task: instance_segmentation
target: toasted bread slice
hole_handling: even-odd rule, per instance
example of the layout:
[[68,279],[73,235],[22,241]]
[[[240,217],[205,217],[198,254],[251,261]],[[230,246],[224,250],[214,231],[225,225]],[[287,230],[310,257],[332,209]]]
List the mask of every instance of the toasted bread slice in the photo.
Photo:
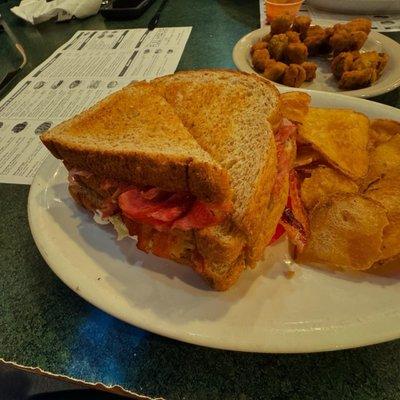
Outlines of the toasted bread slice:
[[274,130],[280,121],[280,96],[276,88],[265,80],[253,75],[224,70],[201,70],[182,72],[156,79],[151,83],[173,107],[185,126],[203,149],[209,153],[229,174],[233,195],[234,210],[232,218],[235,225],[243,234],[246,240],[246,264],[253,266],[262,256],[265,247],[269,240],[269,213],[268,206],[271,190],[275,180],[277,159],[274,138]]
[[183,125],[171,106],[148,84],[143,82],[131,85],[111,95],[96,105],[74,118],[62,123],[50,131],[41,135],[41,139],[54,156],[63,160],[68,164],[94,173],[101,176],[124,181],[140,186],[154,186],[169,191],[190,191],[198,198],[207,202],[220,202],[229,198],[230,194],[228,175],[225,169],[204,150],[200,146]]

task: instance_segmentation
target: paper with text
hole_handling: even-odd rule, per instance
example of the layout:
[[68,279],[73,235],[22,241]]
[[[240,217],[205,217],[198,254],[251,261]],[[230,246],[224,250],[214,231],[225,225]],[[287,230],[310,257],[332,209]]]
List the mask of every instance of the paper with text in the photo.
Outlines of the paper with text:
[[151,31],[143,29],[79,31],[17,85],[0,103],[0,183],[30,184],[41,163],[49,154],[40,141],[38,135],[59,123],[77,114],[111,93],[136,80],[148,80],[175,72],[191,31],[191,27],[174,27],[172,28],[158,28]]

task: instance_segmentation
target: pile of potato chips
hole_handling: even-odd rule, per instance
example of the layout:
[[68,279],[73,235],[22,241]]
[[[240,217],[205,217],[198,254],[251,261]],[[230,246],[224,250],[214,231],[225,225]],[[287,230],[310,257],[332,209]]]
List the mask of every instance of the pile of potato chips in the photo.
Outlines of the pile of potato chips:
[[300,196],[309,220],[309,235],[306,246],[297,255],[298,261],[357,270],[364,270],[380,265],[400,256],[400,122],[380,119],[370,120],[364,115],[348,109],[339,109],[309,108],[310,98],[305,93],[292,92],[282,95],[284,116],[298,124],[297,156],[295,167],[299,178]]

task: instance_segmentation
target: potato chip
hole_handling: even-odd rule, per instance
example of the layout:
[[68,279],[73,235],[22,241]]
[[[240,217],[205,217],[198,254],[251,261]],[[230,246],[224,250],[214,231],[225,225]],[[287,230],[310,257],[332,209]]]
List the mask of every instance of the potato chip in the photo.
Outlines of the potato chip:
[[369,186],[368,190],[365,192],[365,196],[380,203],[385,209],[387,213],[389,224],[384,230],[382,250],[379,260],[388,260],[400,254],[400,168],[392,170],[383,177]]
[[310,239],[303,253],[299,254],[299,262],[310,262],[330,265],[357,270],[364,270],[370,268],[378,258],[381,250],[383,230],[388,224],[386,212],[382,206],[374,201],[357,194],[335,194],[325,203],[317,205],[310,213],[310,220],[311,234]]
[[400,135],[396,135],[386,142],[379,145],[370,152],[370,157],[368,173],[365,179],[365,183],[368,184],[376,179],[378,179],[384,174],[394,168],[400,167]]
[[301,92],[290,92],[281,94],[281,107],[283,116],[293,122],[301,124],[305,118],[306,114],[308,113],[310,104],[311,98],[308,94]]
[[354,179],[362,178],[366,173],[368,166],[368,155],[367,151],[369,123],[369,119],[364,115],[350,110],[338,109],[310,108],[303,122],[299,127],[299,138],[309,143],[323,155],[326,160],[345,174]]
[[388,141],[396,134],[400,133],[400,122],[392,120],[380,119],[376,119],[371,121],[369,133],[369,147],[372,148],[383,143]]
[[396,215],[388,218],[389,224],[384,230],[383,240],[382,244],[381,253],[377,261],[381,261],[384,262],[389,261],[394,258],[400,256],[400,214]]
[[308,165],[316,161],[320,160],[321,157],[319,153],[309,145],[303,145],[298,147],[297,152],[296,159],[294,163],[294,168]]
[[304,206],[308,209],[313,208],[316,204],[325,202],[331,195],[338,193],[358,193],[358,187],[356,183],[349,178],[334,169],[324,166],[318,166],[318,167],[310,171],[311,177],[305,178],[301,186],[301,196]]

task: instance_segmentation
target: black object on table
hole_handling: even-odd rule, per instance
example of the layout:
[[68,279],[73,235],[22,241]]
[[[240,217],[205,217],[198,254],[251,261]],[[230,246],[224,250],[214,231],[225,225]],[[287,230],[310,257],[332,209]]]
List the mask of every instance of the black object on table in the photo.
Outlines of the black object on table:
[[155,29],[159,22],[161,14],[168,0],[162,0],[161,4],[159,8],[156,13],[150,21],[148,25],[148,30],[152,30]]
[[22,61],[18,68],[8,71],[0,82],[0,89],[7,85],[22,68],[26,65],[27,59],[23,46],[19,42],[13,33],[4,19],[0,13],[0,31],[2,30],[9,38],[12,42],[17,51],[19,52],[22,58]]
[[155,0],[104,0],[100,8],[100,12],[103,17],[107,19],[120,20],[134,19],[140,17],[149,7]]

